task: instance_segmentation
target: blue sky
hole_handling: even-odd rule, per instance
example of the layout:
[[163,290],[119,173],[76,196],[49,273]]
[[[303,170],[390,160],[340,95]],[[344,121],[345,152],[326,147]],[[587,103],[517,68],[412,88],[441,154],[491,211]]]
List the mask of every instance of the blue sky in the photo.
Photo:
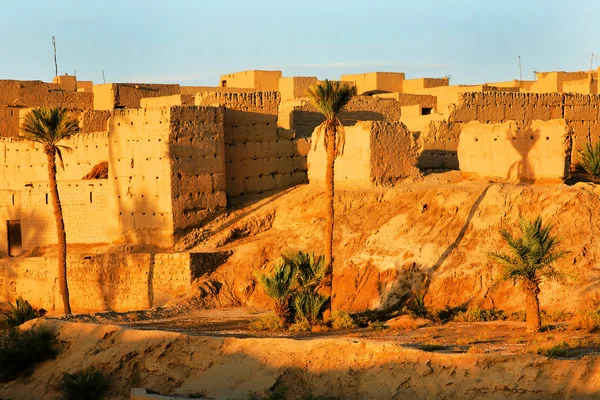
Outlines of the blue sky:
[[[600,54],[600,0],[344,0],[219,0],[69,1],[65,0],[13,1],[3,0],[0,18],[0,79],[34,79],[48,81],[52,79],[54,71],[51,37],[56,35],[59,73],[76,71],[79,79],[101,83],[104,69],[107,82],[153,82],[195,85],[217,85],[220,74],[250,69],[279,69],[287,76],[317,76],[321,78],[338,78],[341,74],[375,71],[403,71],[408,78],[450,76],[453,84],[491,82],[519,78],[517,55],[522,55],[523,79],[532,79],[534,69],[540,71],[589,69],[591,51]],[[599,59],[594,59],[594,68],[598,67]]]

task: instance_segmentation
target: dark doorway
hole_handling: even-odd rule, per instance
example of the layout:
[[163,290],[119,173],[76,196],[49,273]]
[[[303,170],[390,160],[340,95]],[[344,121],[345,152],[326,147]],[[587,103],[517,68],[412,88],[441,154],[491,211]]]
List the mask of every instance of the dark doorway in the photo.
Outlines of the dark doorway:
[[18,220],[8,220],[7,223],[8,249],[8,253],[10,257],[20,256],[22,253],[22,241],[20,221]]
[[422,115],[428,115],[432,114],[432,110],[434,109],[430,108],[423,107],[421,111],[422,111]]

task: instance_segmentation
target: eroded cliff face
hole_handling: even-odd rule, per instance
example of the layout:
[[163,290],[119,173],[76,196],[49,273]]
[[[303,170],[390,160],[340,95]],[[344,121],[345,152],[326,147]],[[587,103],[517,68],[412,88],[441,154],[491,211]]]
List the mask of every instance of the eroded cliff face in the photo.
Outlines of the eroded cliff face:
[[[389,306],[406,299],[411,290],[427,286],[427,304],[434,308],[475,304],[507,310],[520,310],[524,300],[519,289],[514,289],[511,282],[497,282],[502,268],[490,260],[488,252],[507,249],[499,233],[501,226],[516,231],[519,216],[534,218],[539,215],[554,226],[554,233],[561,238],[560,248],[570,252],[557,266],[570,276],[567,281],[542,284],[541,307],[574,311],[583,307],[588,299],[596,293],[600,274],[596,264],[600,250],[596,237],[600,214],[600,188],[590,184],[520,186],[479,181],[462,181],[458,172],[430,176],[420,181],[407,182],[393,189],[349,190],[336,192],[336,209],[334,285],[333,307],[354,311]],[[236,305],[265,306],[269,304],[256,280],[256,274],[273,266],[281,252],[296,249],[321,253],[324,228],[325,196],[321,186],[304,185],[256,202],[212,223],[201,232],[198,250],[229,249],[234,251],[224,264],[195,283],[191,296],[208,306],[214,305],[227,306]]]

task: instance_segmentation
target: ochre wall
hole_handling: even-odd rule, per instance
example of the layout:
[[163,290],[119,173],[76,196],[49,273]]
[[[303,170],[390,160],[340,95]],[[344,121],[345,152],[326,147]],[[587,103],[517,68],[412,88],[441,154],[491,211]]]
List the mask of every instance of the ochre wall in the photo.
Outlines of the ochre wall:
[[115,110],[110,122],[109,141],[109,180],[110,184],[109,199],[109,214],[116,217],[111,218],[111,236],[121,241],[131,243],[146,243],[167,246],[173,245],[173,220],[171,194],[171,162],[169,154],[170,108],[159,108],[139,109]]
[[513,121],[495,124],[484,124],[474,121],[463,126],[458,147],[458,156],[461,172],[504,181],[521,182],[549,179],[554,180],[561,180],[568,176],[569,170],[570,151],[569,128],[564,120],[541,121],[535,120],[528,125],[519,124]]
[[211,217],[218,211],[226,207],[226,191],[224,132],[224,113],[222,108],[210,107],[209,106],[170,107],[169,153],[171,161],[171,195],[172,199],[173,227],[176,231],[199,225]]
[[[44,182],[48,180],[47,158],[41,146],[24,140],[20,138],[0,138],[0,189],[8,189],[23,190],[26,183],[37,182]],[[57,168],[57,177],[58,181],[67,180],[81,180],[95,165],[108,160],[108,137],[107,132],[98,132],[100,133],[77,134],[62,144],[71,148],[71,152],[63,151],[64,169]]]
[[[401,122],[392,123],[383,121],[368,121],[345,127],[345,144],[343,154],[337,157],[335,164],[335,183],[344,187],[358,187],[389,186],[406,177],[418,175],[419,171],[415,166],[418,152],[418,144],[413,139],[412,135]],[[324,147],[320,142],[310,150],[308,157],[308,176],[310,183],[324,183],[326,170],[326,155]],[[316,139],[317,132],[316,129],[312,136],[313,143]]]
[[140,107],[142,98],[175,95],[180,93],[180,86],[177,84],[158,84],[115,83],[109,84],[94,85],[93,90],[93,108],[96,110],[111,110],[117,108],[135,108]]
[[[38,246],[52,245],[57,244],[56,227],[48,182],[35,182],[19,191],[3,190],[0,200],[0,252],[8,252],[6,225],[5,220],[20,220],[21,225],[22,243],[23,250],[31,250]],[[109,214],[107,210],[108,200],[108,180],[78,180],[76,181],[62,181],[58,184],[66,230],[68,243],[106,243],[110,242],[108,227]],[[13,205],[13,193],[15,196]]]
[[285,188],[306,181],[305,142],[296,140],[293,132],[277,128],[280,95],[276,92],[232,93],[207,92],[196,95],[196,104],[205,104],[225,107],[224,121],[225,139],[226,181],[227,195],[231,197]]
[[[348,104],[340,115],[340,119],[344,125],[352,125],[360,121],[384,121],[395,122],[399,121],[401,114],[401,104],[397,101],[393,99],[385,99],[368,96],[355,96]],[[290,112],[289,120],[290,128],[295,130],[299,137],[310,137],[315,128],[324,121],[324,117],[320,114],[308,100],[302,100],[299,105],[294,105],[290,111],[286,110],[284,112]]]
[[403,92],[403,82],[405,78],[405,73],[387,72],[370,72],[370,73],[343,75],[339,78],[343,81],[353,84],[356,88],[356,94],[361,95],[367,93],[396,92]]
[[[107,310],[124,311],[145,309],[164,305],[169,300],[185,293],[191,282],[211,266],[216,267],[223,256],[218,253],[181,253],[129,254],[120,252],[108,254],[82,254],[68,256],[68,276],[71,306],[74,312],[89,312]],[[62,303],[57,284],[57,258],[29,257],[27,258],[8,258],[0,259],[0,301],[13,301],[19,296],[24,296],[35,308],[43,308],[52,313],[62,313]]]
[[[254,89],[258,91],[277,91],[279,86],[279,80],[282,75],[281,71],[248,70],[250,71],[243,71],[225,75],[220,77],[219,86],[229,88],[237,88]],[[225,87],[223,81],[226,81]]]

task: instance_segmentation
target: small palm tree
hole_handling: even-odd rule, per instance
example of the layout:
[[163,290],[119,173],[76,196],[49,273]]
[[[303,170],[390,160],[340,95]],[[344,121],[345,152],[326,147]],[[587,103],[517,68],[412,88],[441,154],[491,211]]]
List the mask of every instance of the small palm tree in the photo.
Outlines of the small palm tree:
[[66,235],[62,210],[56,179],[56,158],[58,157],[61,168],[64,168],[62,152],[71,149],[59,143],[79,132],[78,120],[69,118],[67,108],[48,108],[42,107],[31,111],[25,118],[21,128],[26,139],[37,143],[42,146],[48,161],[48,171],[51,195],[56,223],[58,240],[58,275],[59,289],[63,302],[64,314],[71,314],[67,277],[66,254]]
[[280,320],[282,327],[292,322],[294,317],[293,308],[293,301],[292,297],[295,292],[295,281],[296,269],[291,265],[283,263],[276,267],[272,276],[268,276],[263,274],[259,275],[259,280],[263,286],[266,294],[275,301],[275,306],[274,312]]
[[600,182],[600,141],[593,147],[591,143],[587,142],[583,150],[579,150],[581,158],[580,165],[584,170],[589,178],[595,182]]
[[[332,297],[333,263],[334,201],[334,166],[336,157],[343,153],[345,142],[345,130],[338,116],[354,95],[355,88],[337,81],[326,80],[308,89],[308,95],[312,103],[321,114],[325,117],[325,121],[317,127],[316,146],[321,134],[323,134],[323,142],[326,152],[326,175],[325,179],[327,199],[327,217],[325,235],[325,264],[326,270],[325,274],[324,287],[327,296]],[[331,301],[329,307],[331,311]]]
[[491,258],[505,265],[503,279],[507,280],[512,279],[514,283],[520,283],[526,296],[526,316],[527,330],[533,332],[539,332],[541,328],[541,320],[538,296],[540,292],[539,284],[545,280],[561,279],[562,275],[553,265],[567,253],[556,249],[559,243],[558,239],[551,235],[552,225],[544,225],[541,218],[537,217],[533,222],[520,217],[519,226],[522,236],[517,238],[505,229],[501,230],[501,235],[510,247],[510,253],[490,253]]
[[263,274],[258,276],[259,280],[265,289],[265,293],[275,301],[275,313],[280,319],[282,326],[292,322],[296,316],[306,319],[313,323],[322,316],[323,310],[328,303],[329,297],[318,294],[317,290],[321,287],[325,273],[324,257],[301,251],[284,253],[271,277]]

